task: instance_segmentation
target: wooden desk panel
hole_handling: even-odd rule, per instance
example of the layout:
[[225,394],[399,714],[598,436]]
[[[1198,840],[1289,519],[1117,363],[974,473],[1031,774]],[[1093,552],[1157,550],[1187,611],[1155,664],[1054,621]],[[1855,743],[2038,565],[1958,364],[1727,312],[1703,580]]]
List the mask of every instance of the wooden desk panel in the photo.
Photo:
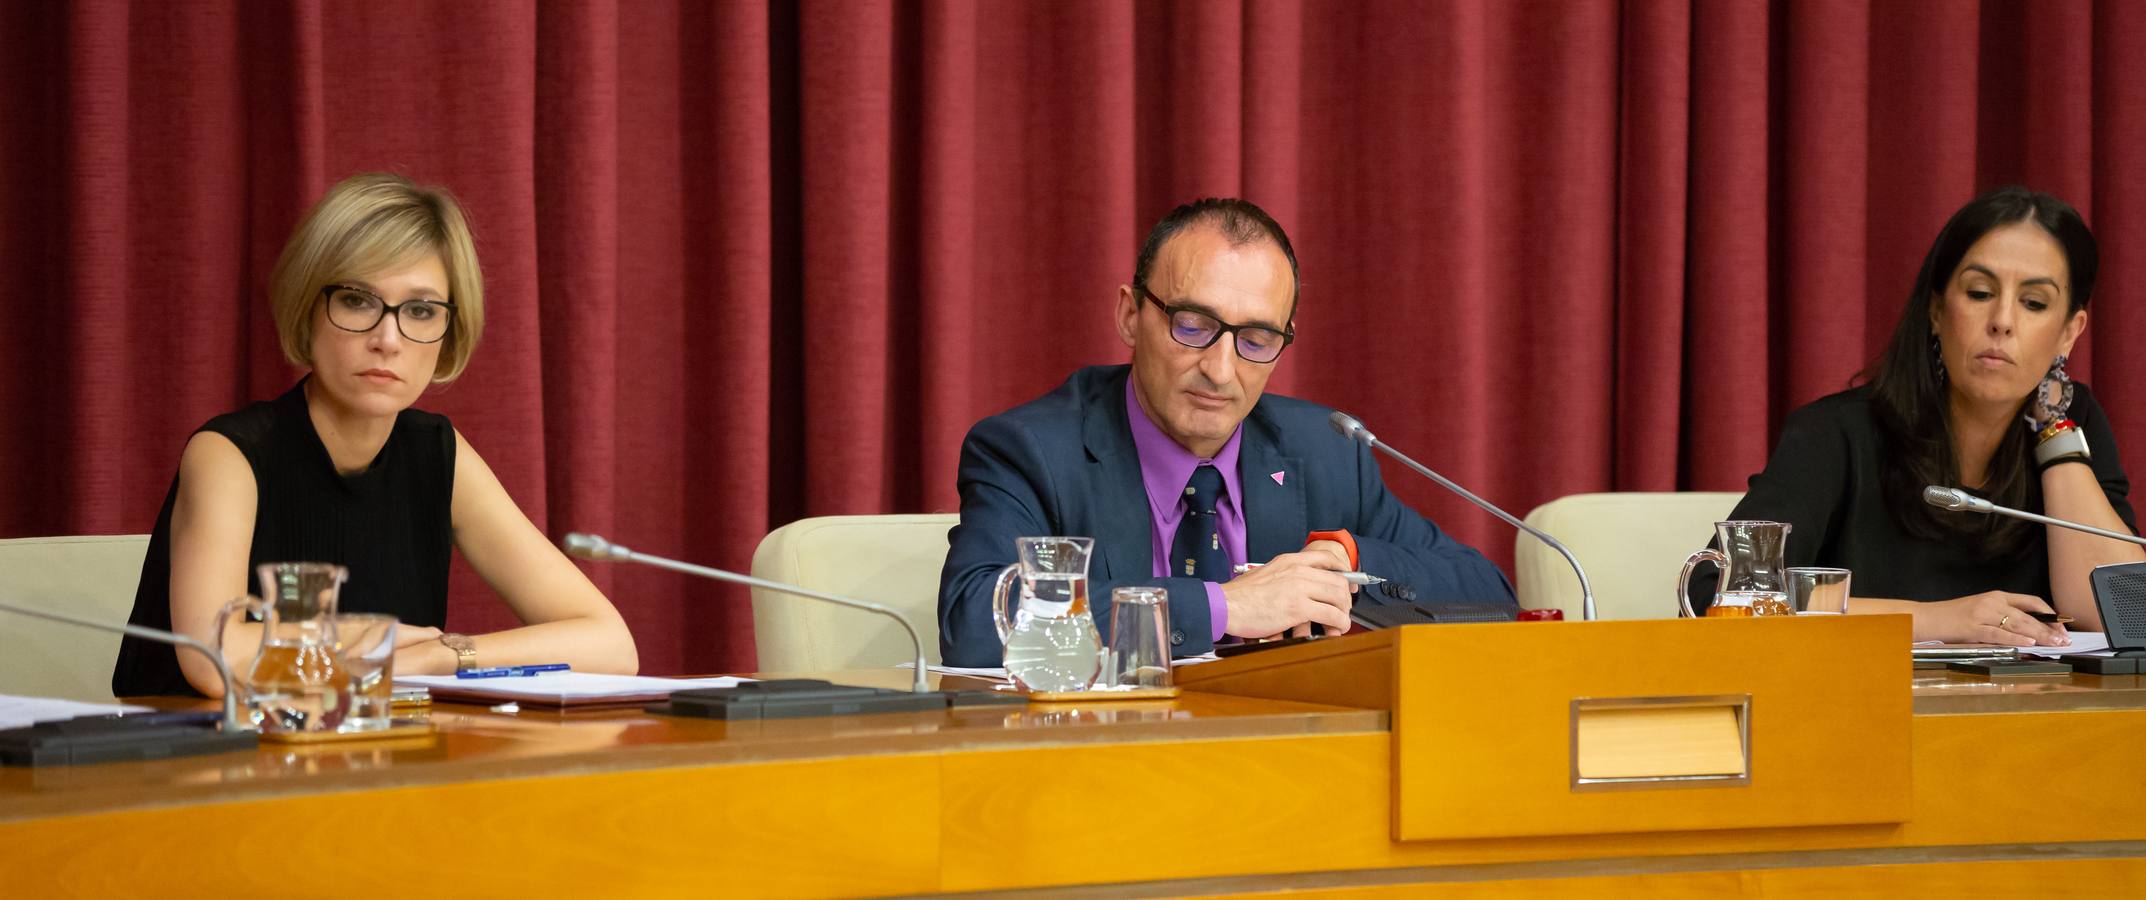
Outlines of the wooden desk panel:
[[[2103,855],[2146,853],[2146,780],[2135,760],[2146,741],[2146,708],[2121,708],[2138,693],[2069,682],[2069,691],[1934,686],[1916,690],[2001,699],[2017,711],[1914,716],[1913,814],[1905,824],[1395,843],[1391,837],[1392,746],[1384,712],[1193,693],[1174,701],[966,713],[901,714],[740,726],[627,712],[501,716],[470,708],[440,707],[441,739],[418,746],[275,749],[165,762],[0,773],[0,883],[11,897],[270,893],[278,872],[242,855],[256,848],[286,847],[287,865],[349,872],[348,848],[390,849],[461,880],[413,879],[405,867],[334,893],[443,897],[841,895],[1136,884],[1263,874],[1296,877],[1419,869],[1485,883],[1530,875],[1465,874],[1480,866],[1596,866],[1612,894],[1639,884],[1692,892],[1726,884],[1796,893],[1806,876],[1652,875],[1665,860],[1731,869],[1751,853],[1804,858],[1845,850],[1876,854],[1843,877],[1883,862],[1919,862],[1928,848],[2039,844],[2051,854],[2096,842],[2134,842]],[[2065,710],[2096,689],[2109,709]],[[1853,767],[1856,747],[1824,748]],[[2103,876],[2133,878],[2137,870],[2117,865]]]
[[[1390,737],[1381,733],[1236,741],[1204,741],[1163,747],[1127,745],[1091,747],[1074,756],[1043,749],[970,754],[947,764],[943,778],[943,891],[966,891],[1077,883],[1141,881],[1351,867],[1388,841],[1385,828],[1390,802]],[[1006,840],[1009,833],[1054,836],[1048,840]]]
[[1762,867],[1726,868],[1685,871],[1652,871],[1624,874],[1554,874],[1517,870],[1501,875],[1421,870],[1275,878],[1255,887],[1233,879],[1154,886],[1133,886],[1026,892],[1017,895],[1035,900],[1061,897],[1094,900],[1179,896],[1195,892],[1208,899],[1270,897],[1286,889],[1291,900],[1414,900],[1499,900],[1519,896],[1534,898],[1647,898],[1657,900],[1759,896],[1828,900],[1950,896],[1983,897],[2070,896],[2134,897],[2146,891],[2146,860],[2131,858],[1939,860],[1913,863]]
[[2086,674],[2021,678],[1989,678],[1944,670],[1915,670],[1913,678],[1913,702],[1916,715],[1969,714],[2146,709],[2146,676],[2101,676]]
[[[1385,732],[1385,712],[1196,693],[1173,701],[1046,705],[736,723],[655,715],[636,710],[494,714],[480,707],[440,703],[430,715],[441,733],[428,739],[298,746],[265,744],[257,751],[139,763],[36,769],[0,768],[0,823],[46,816],[106,812],[148,806],[272,798],[306,793],[463,783],[472,780],[871,755],[944,752],[973,749]],[[877,672],[835,675],[844,682],[869,682],[885,676]]]
[[[418,897],[831,896],[930,891],[939,883],[938,760],[928,754],[818,760],[473,781],[350,793],[313,793],[236,803],[202,803],[0,825],[0,883],[11,897],[287,896]],[[294,873],[314,873],[319,883],[293,882]]]
[[[1401,687],[1393,706],[1398,801],[1392,834],[1406,841],[1634,832],[1713,831],[1740,827],[1896,823],[1908,818],[1912,765],[1907,730],[1911,716],[1910,661],[1897,649],[1910,643],[1906,616],[1838,616],[1568,623],[1468,624],[1400,630],[1396,678]],[[1609,790],[1576,790],[1577,703],[1592,700],[1644,703],[1702,696],[1746,704],[1750,776],[1744,783],[1634,782]],[[1837,765],[1835,752],[1860,742],[1855,765]],[[1795,664],[1830,652],[1838,656],[1823,668]],[[1523,651],[1525,664],[1509,665]]]

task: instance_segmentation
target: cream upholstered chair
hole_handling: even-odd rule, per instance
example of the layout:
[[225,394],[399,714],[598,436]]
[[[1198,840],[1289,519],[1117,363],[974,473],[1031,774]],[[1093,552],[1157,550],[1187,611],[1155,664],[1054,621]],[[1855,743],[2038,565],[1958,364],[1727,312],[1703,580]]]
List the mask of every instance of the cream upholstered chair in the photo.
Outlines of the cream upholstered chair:
[[[1555,500],[1530,512],[1525,521],[1567,544],[1587,572],[1601,619],[1675,618],[1675,579],[1684,560],[1711,540],[1713,523],[1725,519],[1743,495],[1735,492],[1616,492],[1572,495]],[[1568,622],[1582,617],[1581,591],[1568,563],[1554,550],[1522,532],[1516,537],[1515,570],[1521,607],[1562,609]]]
[[[888,605],[909,616],[924,644],[928,663],[939,663],[937,616],[938,580],[949,548],[948,533],[959,517],[953,514],[809,517],[774,530],[761,542],[752,561],[753,576]],[[875,613],[754,589],[751,596],[760,671],[798,673],[892,666],[913,659],[913,648],[900,625]]]
[[[63,613],[119,625],[128,621],[150,536],[146,535],[44,537],[0,540],[0,602]],[[112,698],[109,685],[122,636],[0,610],[0,693],[107,702]]]

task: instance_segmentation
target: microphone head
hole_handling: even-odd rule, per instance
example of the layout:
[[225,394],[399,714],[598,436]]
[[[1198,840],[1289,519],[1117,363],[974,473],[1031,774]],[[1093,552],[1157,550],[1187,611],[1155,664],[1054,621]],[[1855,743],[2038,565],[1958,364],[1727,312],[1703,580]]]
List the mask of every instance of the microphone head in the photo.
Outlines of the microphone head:
[[612,543],[597,535],[578,533],[569,533],[563,541],[564,551],[570,556],[599,561],[609,561],[625,558],[630,551],[623,547]]
[[1944,509],[1959,511],[1979,511],[1975,502],[1976,498],[1962,490],[1934,485],[1926,486],[1923,496],[1926,503]]
[[1337,410],[1330,414],[1329,421],[1334,430],[1346,438],[1369,445],[1376,438],[1360,421],[1346,413]]

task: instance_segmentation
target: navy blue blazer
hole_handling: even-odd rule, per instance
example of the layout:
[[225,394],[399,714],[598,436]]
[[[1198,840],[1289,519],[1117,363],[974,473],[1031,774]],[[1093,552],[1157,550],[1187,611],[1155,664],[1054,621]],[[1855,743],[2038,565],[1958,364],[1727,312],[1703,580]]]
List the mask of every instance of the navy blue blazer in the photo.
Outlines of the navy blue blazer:
[[[1129,423],[1124,388],[1130,367],[1085,367],[1044,397],[978,422],[963,442],[959,465],[960,521],[952,530],[938,600],[943,663],[963,667],[997,667],[1003,650],[993,622],[991,593],[999,570],[1015,560],[1014,538],[1024,536],[1089,536],[1096,541],[1089,571],[1097,624],[1107,642],[1110,592],[1122,585],[1162,585],[1169,592],[1173,653],[1191,656],[1209,651],[1212,631],[1206,589],[1197,578],[1153,576],[1153,524]],[[1329,408],[1284,396],[1265,394],[1244,421],[1239,464],[1250,562],[1302,550],[1311,531],[1347,529],[1357,541],[1360,569],[1391,580],[1359,591],[1354,603],[1487,601],[1518,607],[1511,586],[1499,570],[1475,550],[1451,538],[1388,491],[1369,448],[1339,436],[1328,423]],[[1287,474],[1279,485],[1270,475],[1278,470]]]

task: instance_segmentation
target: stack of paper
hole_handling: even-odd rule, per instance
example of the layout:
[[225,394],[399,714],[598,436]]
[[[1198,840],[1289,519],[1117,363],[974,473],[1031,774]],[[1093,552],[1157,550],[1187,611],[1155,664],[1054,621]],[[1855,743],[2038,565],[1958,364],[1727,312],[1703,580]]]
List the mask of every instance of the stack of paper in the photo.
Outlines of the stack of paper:
[[2040,646],[2020,648],[2022,654],[2050,657],[2078,654],[2082,655],[2113,656],[2105,633],[2070,631],[2071,644],[2066,646]]
[[82,716],[101,715],[150,711],[148,707],[129,705],[95,704],[69,700],[0,694],[0,730],[26,727],[38,722],[64,720]]
[[510,701],[546,706],[571,706],[644,703],[658,701],[679,690],[731,687],[754,679],[735,677],[686,679],[559,672],[524,676],[464,679],[453,676],[399,676],[394,679],[397,686],[422,686],[428,688],[435,700],[495,703]]

